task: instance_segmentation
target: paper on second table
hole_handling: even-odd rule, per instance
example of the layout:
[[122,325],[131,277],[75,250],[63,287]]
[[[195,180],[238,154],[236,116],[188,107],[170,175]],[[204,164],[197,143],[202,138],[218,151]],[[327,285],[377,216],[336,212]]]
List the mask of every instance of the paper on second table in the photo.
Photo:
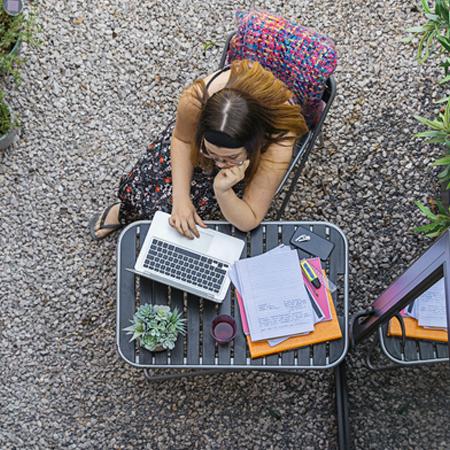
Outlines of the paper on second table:
[[447,328],[447,321],[445,299],[445,288],[444,279],[442,278],[434,284],[416,300],[419,326],[442,328]]

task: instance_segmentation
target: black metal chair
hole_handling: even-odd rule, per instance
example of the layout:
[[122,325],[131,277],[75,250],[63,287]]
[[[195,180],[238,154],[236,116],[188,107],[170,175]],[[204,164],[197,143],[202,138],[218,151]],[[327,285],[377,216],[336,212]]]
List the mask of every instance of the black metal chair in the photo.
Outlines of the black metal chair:
[[[297,183],[298,179],[311,151],[315,145],[317,140],[321,140],[323,124],[335,97],[336,93],[336,82],[333,76],[326,81],[326,88],[323,94],[322,99],[326,104],[319,121],[296,145],[293,158],[286,173],[278,187],[275,195],[280,194],[292,173],[293,175],[289,187],[282,200],[281,206],[277,209],[276,220],[280,220],[286,208],[288,202]],[[232,31],[227,38],[221,58],[220,62],[219,69],[223,68],[227,59],[227,54],[232,37],[237,33]]]
[[[357,343],[377,332],[376,336],[366,356],[366,361],[369,368],[373,370],[393,369],[402,367],[445,362],[449,362],[449,344],[441,342],[410,339],[405,336],[403,321],[398,312],[437,281],[443,277],[445,282],[448,323],[450,320],[450,280],[448,267],[450,263],[450,230],[448,230],[432,244],[425,252],[375,300],[371,307],[354,315],[351,322],[350,335],[353,343]],[[399,320],[403,337],[388,336],[388,320]],[[377,349],[391,361],[387,364],[382,362],[375,363],[374,358]]]

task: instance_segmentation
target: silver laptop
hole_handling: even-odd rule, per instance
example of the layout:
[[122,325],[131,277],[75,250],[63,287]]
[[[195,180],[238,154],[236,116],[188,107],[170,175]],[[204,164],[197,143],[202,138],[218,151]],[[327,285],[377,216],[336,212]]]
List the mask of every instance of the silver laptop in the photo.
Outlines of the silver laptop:
[[244,245],[244,241],[214,230],[197,227],[200,233],[200,238],[189,239],[179,234],[177,230],[170,226],[168,222],[170,215],[159,210],[154,216],[149,230],[133,270],[138,274],[216,302],[221,303],[224,299],[231,281],[227,274],[231,264],[240,259]]

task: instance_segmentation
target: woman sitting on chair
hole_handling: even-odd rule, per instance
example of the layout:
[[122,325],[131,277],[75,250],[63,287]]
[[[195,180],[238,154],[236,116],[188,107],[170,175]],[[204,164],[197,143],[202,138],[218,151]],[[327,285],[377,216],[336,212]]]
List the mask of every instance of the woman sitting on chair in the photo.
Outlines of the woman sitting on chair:
[[176,123],[167,127],[159,143],[149,145],[146,153],[131,171],[120,179],[118,195],[119,202],[94,215],[90,222],[90,231],[94,239],[99,239],[135,220],[151,219],[157,210],[171,212],[170,224],[185,236],[191,238],[200,236],[195,224],[205,227],[202,218],[215,214],[220,210],[224,218],[238,229],[245,232],[253,229],[260,224],[269,208],[277,188],[289,166],[296,140],[308,131],[299,105],[293,103],[293,94],[286,86],[258,63],[245,60],[236,60],[224,69],[194,83],[182,93],[177,110]]

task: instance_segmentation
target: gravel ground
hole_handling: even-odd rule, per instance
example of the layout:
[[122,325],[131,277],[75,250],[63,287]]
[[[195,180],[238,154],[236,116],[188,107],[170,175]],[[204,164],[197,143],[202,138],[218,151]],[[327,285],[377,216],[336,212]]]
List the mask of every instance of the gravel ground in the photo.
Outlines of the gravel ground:
[[[55,2],[39,1],[44,43],[38,50],[24,49],[23,85],[9,89],[8,99],[23,121],[19,141],[2,155],[0,163],[1,297],[0,449],[100,448],[197,449],[335,449],[336,422],[331,372],[310,372],[298,377],[252,373],[232,374],[146,385],[141,374],[121,361],[115,351],[115,238],[95,244],[86,232],[88,216],[113,199],[119,176],[131,165],[174,113],[177,96],[184,85],[216,67],[226,32],[233,28],[232,12],[236,5],[215,0],[205,3],[197,0],[173,2],[141,1]],[[293,220],[322,219],[338,224],[349,238],[351,257],[350,296],[352,313],[366,306],[429,245],[429,240],[416,236],[411,229],[422,221],[413,202],[437,191],[431,163],[441,150],[425,146],[411,137],[419,128],[412,116],[417,113],[432,114],[436,75],[432,65],[417,67],[413,48],[400,43],[404,29],[417,23],[421,17],[413,1],[324,0],[320,1],[270,1],[270,9],[297,18],[335,38],[339,50],[338,95],[326,126],[325,146],[312,153],[286,217]],[[364,345],[349,356],[350,409],[354,440],[358,449],[450,449],[449,365],[372,374],[363,366]],[[203,53],[202,42],[214,40],[219,45]]]

